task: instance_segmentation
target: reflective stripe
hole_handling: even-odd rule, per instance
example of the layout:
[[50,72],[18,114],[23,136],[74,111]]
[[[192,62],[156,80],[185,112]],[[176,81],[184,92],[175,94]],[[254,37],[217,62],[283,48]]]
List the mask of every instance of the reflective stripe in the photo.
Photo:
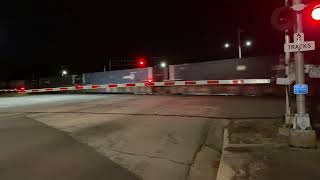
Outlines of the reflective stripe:
[[127,84],[118,84],[117,87],[127,87]]
[[129,83],[125,85],[128,87],[133,87],[137,86],[133,83]]
[[185,85],[196,85],[198,83],[195,81],[187,81],[186,80]]
[[119,86],[116,84],[109,84],[109,86],[108,84],[109,88],[117,88]]
[[164,86],[171,86],[175,85],[175,82],[164,82]]
[[155,82],[154,85],[157,86],[165,86],[165,82]]
[[145,87],[146,86],[145,83],[135,83],[135,86],[138,87]]
[[102,87],[99,85],[92,85],[92,89],[96,89]]
[[196,81],[196,85],[207,85],[208,83],[209,82],[205,80],[203,81]]
[[219,84],[219,80],[208,80],[207,83],[210,84]]
[[232,80],[232,84],[244,84],[244,80]]

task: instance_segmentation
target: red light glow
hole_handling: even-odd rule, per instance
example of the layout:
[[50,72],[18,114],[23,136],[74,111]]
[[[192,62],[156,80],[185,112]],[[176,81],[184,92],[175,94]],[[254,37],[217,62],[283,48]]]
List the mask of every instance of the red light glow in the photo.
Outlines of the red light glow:
[[320,7],[316,7],[315,10],[314,8],[311,15],[313,19],[318,21],[319,19],[320,21]]
[[142,67],[146,66],[147,62],[145,58],[139,58],[137,61],[137,65],[138,67]]

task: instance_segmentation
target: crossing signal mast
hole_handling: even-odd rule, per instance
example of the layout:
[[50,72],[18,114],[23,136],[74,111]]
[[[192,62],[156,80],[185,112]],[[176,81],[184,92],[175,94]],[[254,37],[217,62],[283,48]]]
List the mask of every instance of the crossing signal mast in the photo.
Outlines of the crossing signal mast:
[[[286,54],[286,61],[290,61],[290,54],[294,52],[295,67],[295,71],[296,83],[294,86],[294,93],[296,96],[296,106],[297,111],[293,118],[291,122],[286,121],[287,125],[289,122],[292,126],[292,130],[290,128],[289,139],[290,146],[307,148],[316,147],[316,133],[312,128],[310,119],[309,115],[306,111],[306,96],[308,93],[308,86],[305,82],[304,67],[304,51],[310,51],[315,50],[315,41],[304,41],[303,24],[303,19],[307,20],[310,19],[313,21],[311,25],[320,25],[320,5],[320,1],[317,1],[310,4],[303,4],[301,0],[292,0],[292,6],[289,6],[288,0],[286,0],[286,6],[278,8],[272,13],[271,19],[271,23],[277,30],[287,32],[286,41],[284,45],[284,50]],[[293,37],[294,41],[290,42],[289,32],[293,32]]]

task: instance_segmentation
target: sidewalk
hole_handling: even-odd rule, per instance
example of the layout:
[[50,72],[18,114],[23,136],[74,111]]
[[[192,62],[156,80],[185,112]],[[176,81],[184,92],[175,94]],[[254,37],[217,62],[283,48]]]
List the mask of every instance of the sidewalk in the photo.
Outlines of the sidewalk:
[[293,180],[299,180],[303,179],[308,180],[315,180],[320,179],[320,173],[319,169],[320,159],[320,149],[305,149],[289,148],[287,137],[278,135],[278,129],[282,124],[281,119],[256,120],[239,120],[233,121],[224,132],[224,144],[217,180],[284,180],[288,179]]

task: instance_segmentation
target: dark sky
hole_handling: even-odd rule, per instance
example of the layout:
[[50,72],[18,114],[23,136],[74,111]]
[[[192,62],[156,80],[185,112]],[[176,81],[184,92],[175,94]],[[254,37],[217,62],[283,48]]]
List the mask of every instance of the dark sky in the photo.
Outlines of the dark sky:
[[178,63],[203,60],[211,60],[236,57],[237,53],[236,49],[224,50],[223,45],[225,41],[236,44],[236,28],[241,27],[244,31],[242,40],[249,39],[253,41],[253,47],[244,50],[244,56],[276,55],[283,51],[283,34],[273,29],[270,24],[270,16],[274,8],[282,6],[283,2],[278,0],[259,1],[255,0],[223,0],[219,1],[207,0],[180,1],[170,0],[149,0],[145,1],[139,0],[50,0],[9,0],[0,2],[0,56],[1,66],[0,79],[24,79],[33,77],[58,75],[62,67],[66,68],[75,74],[85,72],[102,71],[107,58],[128,59],[140,57],[152,57],[165,56],[170,63]]

